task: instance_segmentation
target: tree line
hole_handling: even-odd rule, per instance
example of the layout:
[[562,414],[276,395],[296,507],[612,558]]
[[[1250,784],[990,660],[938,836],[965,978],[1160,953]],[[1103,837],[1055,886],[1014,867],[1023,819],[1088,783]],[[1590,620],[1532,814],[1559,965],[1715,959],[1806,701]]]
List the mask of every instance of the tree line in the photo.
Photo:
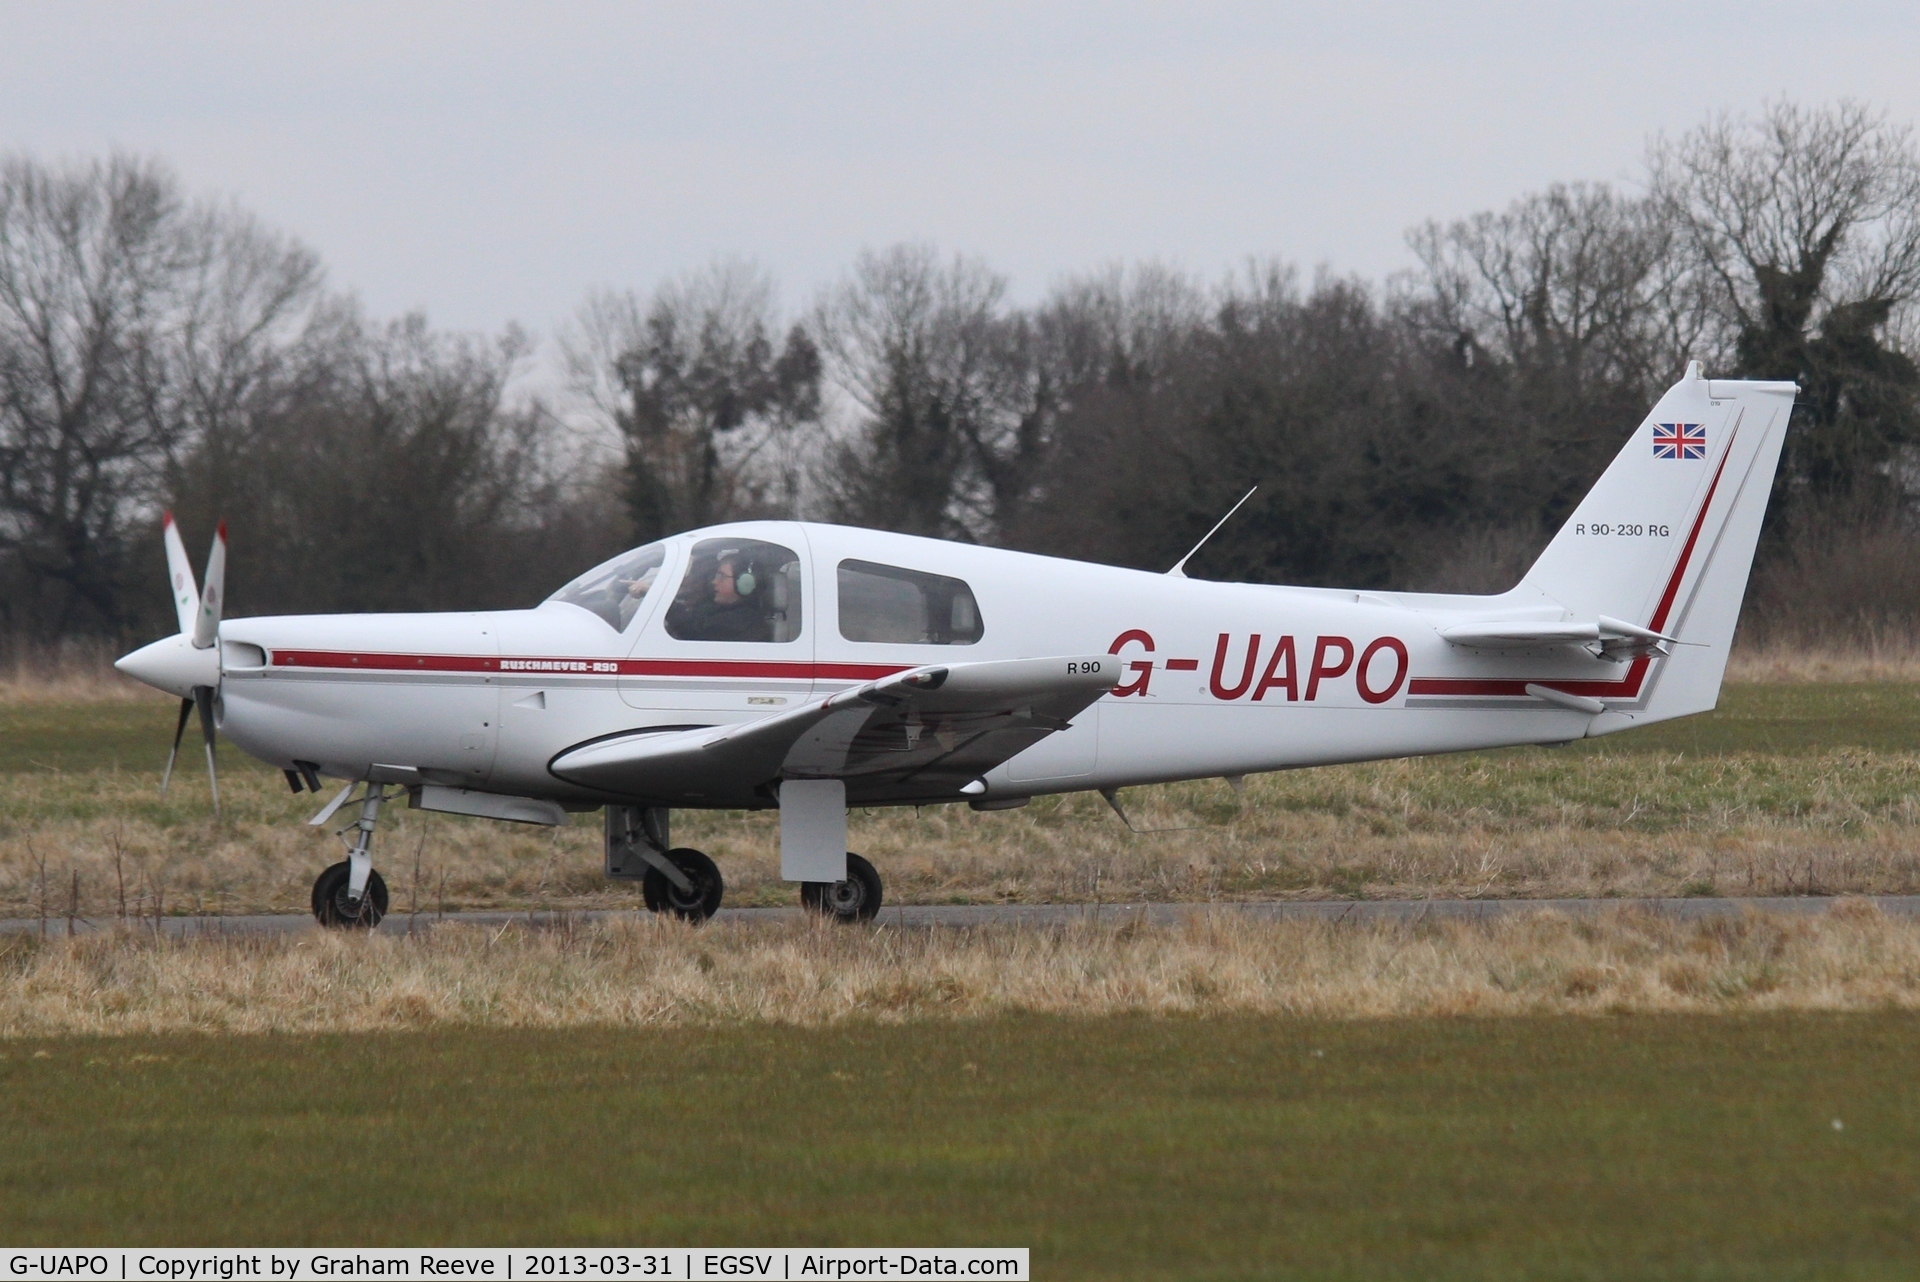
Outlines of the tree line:
[[562,395],[515,395],[537,345],[517,328],[486,337],[438,331],[419,316],[380,321],[328,287],[314,253],[236,207],[191,199],[158,161],[126,156],[57,167],[20,155],[0,159],[0,627],[11,644],[150,635],[170,627],[156,514],[171,507],[196,545],[223,516],[234,533],[228,593],[233,613],[468,608],[526,605],[616,549],[705,523],[797,515],[1164,570],[1253,484],[1260,491],[1188,567],[1197,576],[1487,592],[1509,586],[1689,358],[1721,376],[1797,380],[1803,389],[1774,496],[1752,614],[1773,628],[1911,627],[1920,608],[1911,552],[1920,380],[1912,355],[1920,265],[1920,161],[1909,129],[1864,106],[1779,103],[1654,141],[1639,185],[1560,184],[1496,210],[1410,230],[1415,267],[1380,283],[1256,259],[1219,282],[1147,263],[1069,277],[1028,306],[987,263],[912,243],[866,252],[798,315],[782,312],[771,277],[748,262],[719,262],[651,289],[595,292],[555,338]]

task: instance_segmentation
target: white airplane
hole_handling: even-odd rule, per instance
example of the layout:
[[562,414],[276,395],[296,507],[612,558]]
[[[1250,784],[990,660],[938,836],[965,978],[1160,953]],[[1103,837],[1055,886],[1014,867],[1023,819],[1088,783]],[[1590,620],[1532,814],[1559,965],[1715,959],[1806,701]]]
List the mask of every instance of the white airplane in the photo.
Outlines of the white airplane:
[[170,516],[164,533],[181,631],[121,658],[119,670],[182,699],[174,746],[197,708],[211,772],[216,731],[283,772],[294,791],[347,781],[311,822],[323,825],[359,790],[358,817],[340,830],[349,852],[314,882],[312,910],[328,926],[373,926],[389,903],[370,851],[381,805],[404,796],[413,808],[552,826],[604,807],[606,875],[640,880],[648,908],[702,920],[721,905],[723,877],[708,856],[670,843],[671,808],[779,808],[781,870],[808,906],[847,921],[872,917],[883,891],[872,865],[846,850],[846,807],[966,802],[979,811],[1015,808],[1042,794],[1098,789],[1116,808],[1120,787],[1333,763],[1582,739],[1714,707],[1796,389],[1792,383],[1706,380],[1697,361],[1660,401],[1516,588],[1490,597],[1216,583],[1095,564],[832,525],[757,520],[696,530],[631,551],[581,575],[532,610],[221,618],[226,529],[216,537],[200,592]]

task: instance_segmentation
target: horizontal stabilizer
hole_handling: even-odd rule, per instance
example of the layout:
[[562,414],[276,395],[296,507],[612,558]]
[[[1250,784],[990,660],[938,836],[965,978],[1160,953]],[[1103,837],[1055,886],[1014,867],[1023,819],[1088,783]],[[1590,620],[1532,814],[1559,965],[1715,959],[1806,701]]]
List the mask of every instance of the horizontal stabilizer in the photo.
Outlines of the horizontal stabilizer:
[[1677,638],[1601,614],[1594,622],[1493,621],[1459,624],[1441,629],[1441,636],[1451,644],[1473,650],[1529,652],[1552,646],[1579,645],[1602,657],[1618,660],[1668,653],[1668,647],[1679,642]]

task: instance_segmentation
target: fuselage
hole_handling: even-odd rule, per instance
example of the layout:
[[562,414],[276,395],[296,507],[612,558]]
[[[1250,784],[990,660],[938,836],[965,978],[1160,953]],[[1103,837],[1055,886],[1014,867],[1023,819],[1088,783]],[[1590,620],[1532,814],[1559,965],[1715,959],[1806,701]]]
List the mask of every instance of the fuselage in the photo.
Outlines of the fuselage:
[[[1610,661],[1562,646],[1531,655],[1477,654],[1443,640],[1438,630],[1463,618],[1561,619],[1567,612],[1538,593],[1453,597],[1217,583],[860,529],[807,523],[751,522],[691,532],[665,541],[654,584],[627,617],[554,599],[532,609],[465,613],[288,616],[227,619],[221,626],[221,730],[240,748],[280,768],[308,762],[339,778],[361,778],[383,764],[456,786],[591,806],[626,799],[557,779],[548,764],[566,750],[608,735],[749,721],[906,668],[987,660],[1109,653],[1126,671],[1120,685],[1058,732],[984,776],[991,799],[1515,744],[1557,742],[1634,723],[1660,671],[1660,660]],[[692,638],[674,603],[708,590],[698,552],[729,541],[790,549],[779,635]],[[717,783],[713,793],[642,799],[681,807],[769,805],[765,796]],[[1604,719],[1528,695],[1537,682],[1608,703]],[[922,584],[948,585],[936,628],[911,594]],[[917,623],[884,623],[896,588]],[[971,607],[950,604],[953,580],[971,593]],[[905,628],[910,639],[872,639]]]

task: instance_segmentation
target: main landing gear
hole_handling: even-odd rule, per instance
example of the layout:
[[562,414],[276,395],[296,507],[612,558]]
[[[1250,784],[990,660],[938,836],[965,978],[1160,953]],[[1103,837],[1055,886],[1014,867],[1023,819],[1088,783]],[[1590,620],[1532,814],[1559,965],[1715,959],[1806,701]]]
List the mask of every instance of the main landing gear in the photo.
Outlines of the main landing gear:
[[837,882],[802,882],[800,894],[802,904],[806,909],[844,923],[872,921],[881,906],[883,894],[881,879],[871,863],[859,855],[847,852],[847,878]]
[[605,813],[605,874],[611,879],[640,880],[643,900],[650,912],[670,914],[694,923],[708,919],[720,908],[725,886],[719,870],[710,858],[696,849],[670,847],[669,813],[665,808],[609,805]]
[[[671,914],[694,923],[710,918],[721,905],[725,886],[720,871],[709,857],[697,850],[670,845],[669,813],[665,808],[611,805],[605,811],[605,873],[611,879],[640,881],[643,900],[650,912]],[[871,921],[882,904],[882,881],[870,862],[856,854],[846,854],[846,878],[836,881],[801,881],[800,896],[804,908],[835,920],[848,923]]]
[[696,922],[704,921],[717,911],[723,898],[724,886],[720,871],[711,859],[700,851],[689,848],[675,848],[664,851],[661,857],[681,874],[680,885],[658,866],[650,866],[642,879],[642,894],[646,907],[653,913],[670,913],[684,920]]

